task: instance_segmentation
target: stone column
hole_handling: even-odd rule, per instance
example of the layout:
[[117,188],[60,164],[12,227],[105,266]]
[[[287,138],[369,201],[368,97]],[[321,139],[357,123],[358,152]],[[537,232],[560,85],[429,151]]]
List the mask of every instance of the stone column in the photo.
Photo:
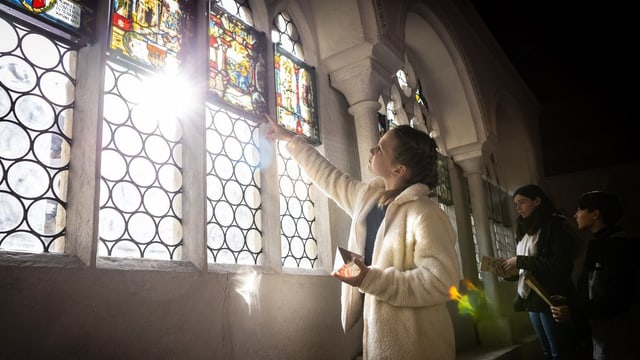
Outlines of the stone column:
[[[482,179],[483,167],[482,153],[479,148],[470,152],[454,156],[454,161],[462,168],[468,184],[472,212],[473,214],[479,253],[480,256],[494,256],[494,252],[491,237],[487,200]],[[499,314],[499,294],[497,276],[486,271],[483,275],[483,283],[486,296],[490,299],[489,306],[489,314],[478,321],[478,333],[482,346],[488,347],[508,345],[512,343],[511,333],[508,320]]]
[[377,121],[377,112],[380,107],[378,99],[382,92],[388,91],[393,75],[373,58],[365,58],[329,73],[331,85],[342,93],[350,104],[349,113],[353,115],[356,129],[360,166],[361,179],[365,180],[371,176],[367,167],[370,148],[379,141],[379,135]]
[[371,100],[365,100],[351,106],[348,110],[351,115],[353,115],[356,128],[358,151],[360,165],[361,177],[364,181],[373,175],[368,170],[369,150],[379,141],[379,133],[377,121],[377,112],[380,107],[380,102]]

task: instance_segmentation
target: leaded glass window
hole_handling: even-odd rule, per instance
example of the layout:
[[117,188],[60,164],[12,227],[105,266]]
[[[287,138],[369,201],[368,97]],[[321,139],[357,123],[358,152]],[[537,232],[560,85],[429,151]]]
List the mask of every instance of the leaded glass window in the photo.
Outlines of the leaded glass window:
[[438,176],[438,183],[436,187],[436,192],[438,197],[438,201],[443,204],[449,206],[453,205],[453,198],[451,188],[451,184],[447,159],[444,155],[438,154],[437,164]]
[[[99,225],[100,240],[98,254],[102,256],[145,258],[168,260],[180,260],[182,243],[182,126],[178,120],[179,114],[172,112],[178,106],[167,92],[176,90],[176,84],[154,78],[158,74],[148,74],[108,61],[105,74],[104,116],[102,144]],[[177,93],[185,92],[184,88]]]
[[[225,96],[211,97],[206,109],[207,183],[207,238],[208,262],[235,264],[260,265],[264,263],[262,228],[262,193],[260,177],[260,155],[257,123],[242,115],[252,115],[252,110],[235,113],[234,106],[225,105]],[[259,33],[251,27],[251,12],[247,1],[217,1],[217,5],[223,8],[226,12],[211,3],[210,24],[216,28],[210,27],[210,73],[222,76],[227,66],[232,70],[238,61],[246,63],[252,60],[239,57],[231,61],[225,61],[227,54],[222,47],[227,40],[233,41],[232,37],[212,37],[212,31],[219,31],[223,25],[233,29],[247,29],[254,34]],[[265,77],[263,61],[260,68],[260,76]],[[212,58],[217,62],[211,65]],[[266,103],[259,105],[266,108]]]
[[0,98],[0,249],[33,252],[64,252],[67,190],[73,116],[77,51],[67,44],[52,39],[36,27],[23,24],[0,11]]
[[511,227],[508,210],[504,205],[508,198],[508,194],[497,186],[484,179],[485,189],[488,201],[489,220],[491,227],[491,236],[493,241],[496,256],[505,258],[515,254],[515,241]]
[[207,159],[207,246],[209,262],[238,264],[259,265],[263,263],[262,222],[262,200],[259,169],[260,161],[258,129],[254,123],[212,104],[207,104],[206,133]]
[[209,88],[212,101],[235,112],[241,111],[254,119],[258,119],[267,112],[266,95],[266,67],[265,62],[266,40],[263,34],[215,4],[210,8],[209,19]]
[[298,59],[303,60],[304,58],[302,44],[297,29],[291,17],[287,11],[281,11],[274,19],[273,24],[274,28],[272,31],[272,40],[276,45]]
[[181,65],[181,55],[185,47],[185,34],[190,32],[188,26],[192,2],[188,0],[176,1],[145,0],[141,1],[114,0],[111,12],[111,23],[109,59],[105,65],[100,180],[99,237],[98,256],[156,259],[161,260],[181,260],[183,243],[182,226],[182,140],[183,130],[180,119],[190,107],[190,87],[185,79],[179,76]]
[[[319,142],[315,94],[315,70],[305,63],[302,44],[296,27],[289,13],[284,10],[273,19],[272,40],[274,44],[274,61],[276,85],[276,101],[277,121],[292,132],[303,135],[310,141],[315,143]],[[278,145],[278,171],[279,175],[282,261],[284,267],[314,268],[318,256],[315,229],[315,214],[314,205],[311,199],[311,182],[291,157],[283,143]]]

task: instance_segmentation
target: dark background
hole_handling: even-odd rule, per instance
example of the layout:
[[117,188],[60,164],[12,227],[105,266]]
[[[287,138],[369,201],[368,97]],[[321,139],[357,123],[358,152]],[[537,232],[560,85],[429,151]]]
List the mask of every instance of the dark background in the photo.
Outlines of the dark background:
[[469,0],[483,20],[541,105],[539,120],[545,177],[613,165],[640,161],[636,91],[637,45],[640,41],[634,33],[639,33],[630,3],[529,0]]

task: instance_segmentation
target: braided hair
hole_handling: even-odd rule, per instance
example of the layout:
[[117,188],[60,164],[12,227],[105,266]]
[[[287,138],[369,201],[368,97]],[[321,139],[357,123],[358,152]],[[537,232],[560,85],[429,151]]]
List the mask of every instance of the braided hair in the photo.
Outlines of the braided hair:
[[398,195],[407,188],[413,184],[420,183],[427,185],[430,189],[434,189],[438,183],[437,162],[438,156],[437,147],[435,140],[425,133],[408,125],[400,125],[389,130],[388,135],[396,138],[396,144],[393,150],[393,158],[395,162],[406,167],[408,172],[408,176],[407,180],[403,186],[397,189],[388,190],[383,193],[379,201],[379,206],[386,206]]

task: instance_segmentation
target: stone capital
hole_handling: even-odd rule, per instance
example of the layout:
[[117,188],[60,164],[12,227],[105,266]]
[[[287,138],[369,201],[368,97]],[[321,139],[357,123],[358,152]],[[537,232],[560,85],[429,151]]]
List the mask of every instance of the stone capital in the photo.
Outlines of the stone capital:
[[341,92],[351,106],[364,101],[376,101],[382,92],[386,91],[390,84],[391,74],[384,69],[377,61],[371,58],[365,58],[357,62],[336,70],[330,73],[330,81],[332,86]]

